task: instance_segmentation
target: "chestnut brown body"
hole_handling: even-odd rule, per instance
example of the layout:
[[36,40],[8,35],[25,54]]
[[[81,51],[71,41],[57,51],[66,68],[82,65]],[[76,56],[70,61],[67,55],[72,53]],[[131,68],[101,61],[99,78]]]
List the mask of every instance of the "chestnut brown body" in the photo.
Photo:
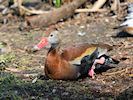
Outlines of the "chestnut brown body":
[[[52,79],[61,80],[73,80],[77,79],[80,75],[80,67],[81,66],[77,65],[82,58],[87,55],[89,55],[95,51],[97,47],[99,47],[107,49],[111,49],[111,46],[110,46],[106,44],[93,44],[83,43],[85,44],[74,45],[63,49],[61,53],[60,51],[60,47],[59,46],[51,47],[47,55],[47,57],[45,63],[45,75]],[[75,63],[71,63],[71,62],[75,60]],[[76,63],[76,59],[77,61],[78,63]]]

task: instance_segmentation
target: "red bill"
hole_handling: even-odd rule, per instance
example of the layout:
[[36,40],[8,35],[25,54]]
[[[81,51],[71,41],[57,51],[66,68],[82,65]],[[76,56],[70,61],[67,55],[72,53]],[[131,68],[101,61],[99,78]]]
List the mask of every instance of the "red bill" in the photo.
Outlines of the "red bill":
[[46,46],[48,45],[48,38],[45,37],[43,38],[42,39],[35,47],[35,48],[40,49],[41,49]]

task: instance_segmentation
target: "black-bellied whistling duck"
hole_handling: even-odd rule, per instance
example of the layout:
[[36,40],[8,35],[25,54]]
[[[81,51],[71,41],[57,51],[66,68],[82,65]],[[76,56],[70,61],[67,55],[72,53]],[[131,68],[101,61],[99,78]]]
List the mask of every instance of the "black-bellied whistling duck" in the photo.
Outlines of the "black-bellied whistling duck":
[[[101,63],[103,64],[105,60],[101,62],[99,58],[99,62],[97,61],[96,60],[98,56],[100,53],[99,48],[101,48],[105,50],[105,51],[111,49],[112,47],[106,44],[91,44],[85,43],[77,45],[73,45],[71,46],[60,50],[60,39],[57,31],[53,31],[55,32],[51,32],[48,38],[48,42],[51,44],[51,47],[48,52],[47,55],[45,63],[45,75],[50,78],[52,79],[61,80],[73,80],[77,79],[85,73],[80,72],[83,70],[81,69],[86,69],[85,71],[87,71],[89,70],[88,66],[92,66],[94,62],[96,65],[97,63],[101,64]],[[90,55],[90,59],[88,60],[91,64],[90,63],[87,67],[87,70],[85,67],[87,66],[81,66],[82,63],[81,60],[84,59],[85,56],[87,56]]]
[[116,37],[133,37],[133,3],[130,3],[128,6],[128,13],[126,17],[125,15],[125,21],[123,23],[122,22],[118,28],[119,28],[119,27],[123,29],[118,33]]
[[[133,37],[133,19],[129,20],[125,21],[127,22],[121,23],[123,24],[122,29],[119,33],[116,33],[118,34],[114,37]],[[124,26],[124,24],[125,24],[125,25]]]

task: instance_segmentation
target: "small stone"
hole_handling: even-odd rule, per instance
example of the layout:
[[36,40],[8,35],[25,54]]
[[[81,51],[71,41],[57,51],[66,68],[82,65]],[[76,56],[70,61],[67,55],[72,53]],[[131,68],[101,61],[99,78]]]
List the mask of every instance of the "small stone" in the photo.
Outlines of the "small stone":
[[5,53],[7,51],[6,48],[0,48],[0,54]]
[[80,28],[82,28],[82,29],[86,27],[83,25],[81,25]]
[[36,76],[36,78],[32,80],[32,83],[36,83],[38,78]]
[[17,89],[16,91],[14,91],[15,94],[19,94],[18,93]]
[[19,6],[17,4],[13,4],[13,6],[12,4],[10,8],[15,8]]
[[109,19],[105,19],[105,22],[109,22]]
[[66,92],[63,92],[65,93],[61,94],[66,96],[70,93]]
[[90,27],[90,24],[87,24],[87,27]]
[[80,36],[83,36],[87,33],[85,32],[78,32],[79,37]]
[[6,9],[2,10],[2,14],[4,15],[8,14],[9,10],[8,8],[4,8]]
[[111,83],[115,84],[117,82],[114,81]]
[[52,93],[55,93],[56,91],[56,89],[54,89],[53,88]]
[[8,21],[5,17],[3,20],[3,24],[7,24],[8,22]]

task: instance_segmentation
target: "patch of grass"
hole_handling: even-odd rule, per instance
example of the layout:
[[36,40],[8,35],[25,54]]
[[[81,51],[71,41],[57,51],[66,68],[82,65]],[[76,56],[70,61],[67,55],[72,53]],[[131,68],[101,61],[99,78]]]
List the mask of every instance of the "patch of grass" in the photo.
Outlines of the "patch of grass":
[[14,53],[4,53],[6,54],[1,54],[0,57],[0,70],[4,69],[4,68],[7,64],[8,63],[12,61],[15,57]]
[[4,63],[9,62],[16,56],[12,53],[8,53],[0,55],[0,63]]

